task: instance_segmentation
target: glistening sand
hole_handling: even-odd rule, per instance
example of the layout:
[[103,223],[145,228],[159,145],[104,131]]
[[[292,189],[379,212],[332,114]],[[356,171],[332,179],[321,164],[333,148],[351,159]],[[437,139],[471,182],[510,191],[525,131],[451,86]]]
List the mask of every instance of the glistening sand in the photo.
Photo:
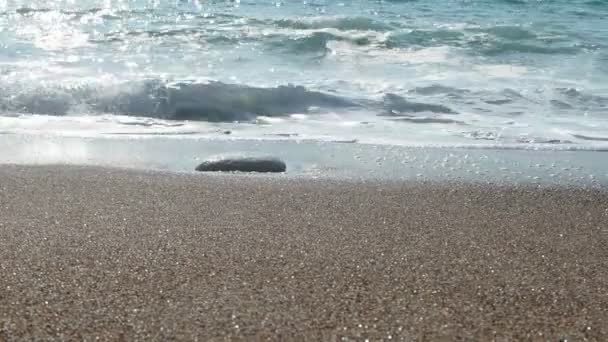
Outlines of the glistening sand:
[[347,182],[293,178],[157,173],[82,167],[52,166],[1,166],[0,177],[0,340],[42,339],[75,340],[124,340],[294,339],[366,339],[426,340],[471,338],[477,340],[606,340],[608,329],[608,192],[599,189],[400,182]]

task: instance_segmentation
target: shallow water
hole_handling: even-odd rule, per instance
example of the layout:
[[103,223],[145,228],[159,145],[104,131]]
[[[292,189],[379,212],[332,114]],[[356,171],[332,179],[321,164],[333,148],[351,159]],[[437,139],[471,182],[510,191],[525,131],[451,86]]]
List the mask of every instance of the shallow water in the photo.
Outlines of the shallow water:
[[486,146],[515,148],[596,150],[608,148],[608,1],[522,0],[371,1],[367,0],[266,1],[184,1],[144,0],[120,1],[0,1],[0,132],[5,134],[50,135],[81,137],[178,137],[182,139],[231,139],[349,141],[360,143],[414,146]]
[[260,156],[272,156],[283,160],[287,165],[287,174],[272,177],[335,179],[361,181],[377,181],[454,182],[503,184],[523,184],[595,187],[605,187],[608,183],[608,159],[605,152],[586,151],[536,150],[481,148],[454,148],[414,147],[314,141],[231,140],[213,139],[176,139],[163,136],[141,138],[127,137],[110,138],[104,137],[90,138],[57,136],[23,135],[0,135],[0,164],[66,164],[129,168],[177,173],[192,173],[197,165],[204,161],[219,157]]

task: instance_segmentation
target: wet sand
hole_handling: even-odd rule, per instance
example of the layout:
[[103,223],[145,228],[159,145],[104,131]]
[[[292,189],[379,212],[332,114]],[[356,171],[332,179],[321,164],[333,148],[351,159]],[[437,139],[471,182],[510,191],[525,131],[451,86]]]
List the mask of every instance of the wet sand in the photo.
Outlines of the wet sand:
[[608,191],[595,189],[484,185],[356,182],[270,177],[168,174],[94,168],[49,166],[45,167],[0,166],[0,341],[25,339],[92,340],[153,340],[270,339],[337,340],[341,338],[383,340],[607,340],[608,336]]

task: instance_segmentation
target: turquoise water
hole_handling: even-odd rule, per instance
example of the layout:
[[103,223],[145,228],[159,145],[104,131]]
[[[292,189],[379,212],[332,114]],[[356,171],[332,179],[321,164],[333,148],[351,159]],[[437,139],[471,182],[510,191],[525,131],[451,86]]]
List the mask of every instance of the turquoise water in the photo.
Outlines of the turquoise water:
[[415,146],[482,146],[553,149],[605,149],[608,145],[608,1],[522,0],[371,1],[365,0],[263,1],[152,1],[18,1],[0,0],[0,132],[8,134],[122,138],[151,136],[172,139],[230,139],[347,141],[362,143]]

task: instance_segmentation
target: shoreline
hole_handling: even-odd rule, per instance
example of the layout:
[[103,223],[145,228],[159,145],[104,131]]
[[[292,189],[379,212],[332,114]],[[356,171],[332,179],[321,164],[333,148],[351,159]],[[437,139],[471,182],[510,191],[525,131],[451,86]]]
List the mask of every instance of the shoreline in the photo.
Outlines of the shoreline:
[[606,189],[478,184],[342,181],[227,175],[198,175],[68,166],[5,166],[0,166],[0,269],[6,276],[0,279],[0,339],[179,339],[308,339],[337,340],[341,338],[383,340],[491,339],[602,340],[608,336],[605,322],[608,305],[608,193]]
[[608,186],[608,160],[601,151],[581,151],[510,149],[474,149],[353,144],[336,142],[262,141],[172,139],[164,137],[143,139],[121,138],[91,138],[47,137],[24,135],[0,135],[0,165],[12,164],[29,165],[90,165],[98,167],[125,168],[140,170],[166,171],[182,173],[193,173],[196,167],[206,160],[221,156],[268,157],[281,159],[287,166],[285,177],[305,178],[346,179],[358,181],[415,181],[518,184],[585,186],[603,187]]

